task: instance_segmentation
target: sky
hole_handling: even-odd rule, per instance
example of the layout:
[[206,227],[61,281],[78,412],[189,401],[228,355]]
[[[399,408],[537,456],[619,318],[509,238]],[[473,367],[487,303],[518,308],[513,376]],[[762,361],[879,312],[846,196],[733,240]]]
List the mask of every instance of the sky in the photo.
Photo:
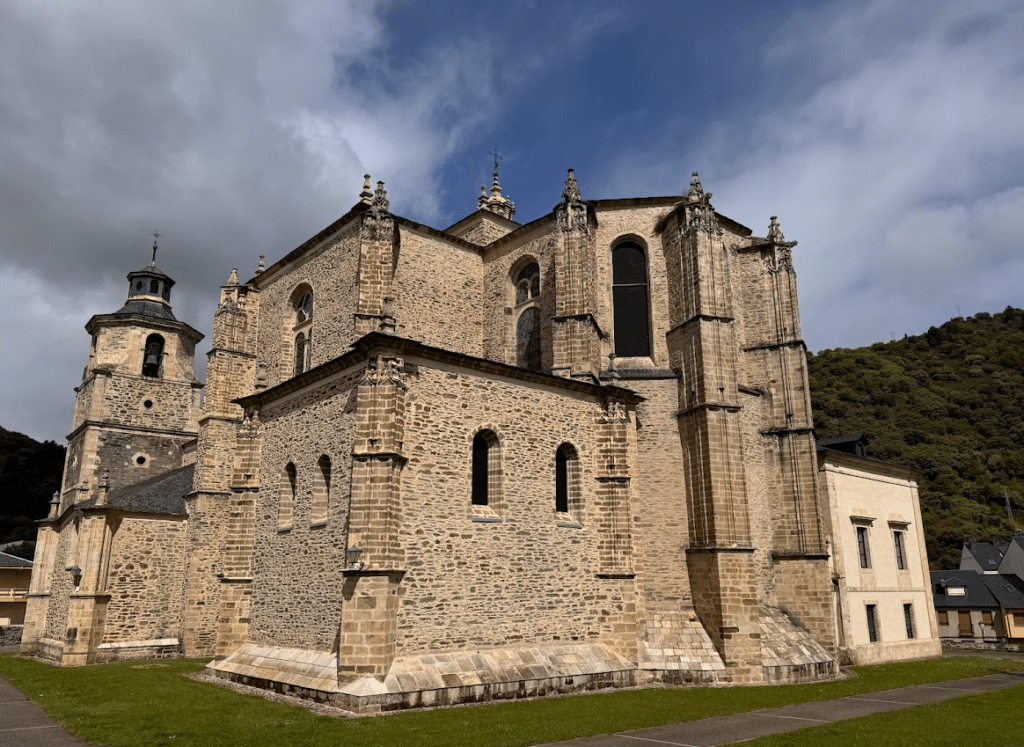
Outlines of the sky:
[[364,172],[386,182],[392,212],[442,229],[474,210],[480,184],[490,184],[495,147],[501,156],[501,183],[524,223],[544,215],[559,201],[567,168],[574,168],[584,199],[683,194],[695,170],[718,211],[764,235],[773,214],[793,241],[804,333],[809,350],[858,346],[924,332],[953,317],[1024,306],[1024,4],[1020,0],[784,2],[762,0],[502,3],[275,0],[33,2],[0,1],[0,427],[64,443],[90,340],[82,327],[93,314],[115,312],[128,295],[125,275],[149,262],[153,231],[161,233],[158,265],[177,281],[172,298],[175,315],[208,335],[197,356],[196,375],[202,380],[218,289],[233,268],[250,278],[262,253],[271,264],[346,212],[357,201]]

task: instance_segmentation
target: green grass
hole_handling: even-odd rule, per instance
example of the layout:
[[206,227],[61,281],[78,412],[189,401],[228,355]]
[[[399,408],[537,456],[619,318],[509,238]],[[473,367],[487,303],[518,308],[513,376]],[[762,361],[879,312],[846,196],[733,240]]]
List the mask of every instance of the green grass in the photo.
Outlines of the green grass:
[[745,747],[817,747],[825,743],[832,747],[904,747],[908,745],[928,745],[932,747],[963,747],[967,745],[985,745],[989,747],[1004,747],[1024,745],[1024,720],[1020,719],[1021,689],[1017,687],[908,709],[852,719],[825,726],[809,728],[794,732],[755,739],[744,743]]
[[159,662],[162,666],[139,667],[140,661],[62,669],[9,655],[0,657],[0,672],[81,739],[109,747],[148,745],[203,746],[220,745],[324,747],[373,745],[522,746],[666,724],[918,684],[1023,669],[1024,661],[956,657],[855,668],[858,677],[836,682],[766,687],[664,689],[621,691],[400,714],[377,718],[337,719],[317,715],[301,708],[267,701],[181,676],[202,670],[202,661],[184,659]]

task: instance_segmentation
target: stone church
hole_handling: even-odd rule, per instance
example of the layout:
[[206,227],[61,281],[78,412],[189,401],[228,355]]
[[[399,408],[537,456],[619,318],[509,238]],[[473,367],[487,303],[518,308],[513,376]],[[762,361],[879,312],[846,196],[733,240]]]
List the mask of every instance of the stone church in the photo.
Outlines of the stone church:
[[192,373],[199,333],[171,312],[172,280],[152,262],[129,275],[128,299],[122,309],[87,322],[92,344],[77,399],[62,489],[41,525],[22,651],[66,665],[169,655],[214,657],[209,668],[226,678],[324,700],[361,712],[651,683],[739,684],[827,679],[836,675],[836,599],[816,481],[817,463],[790,242],[773,217],[763,237],[717,212],[695,173],[684,196],[584,200],[571,169],[559,202],[549,214],[522,225],[497,180],[481,190],[476,211],[442,231],[391,213],[383,183],[366,180],[355,206],[335,222],[243,283],[234,270],[220,291],[205,389]]

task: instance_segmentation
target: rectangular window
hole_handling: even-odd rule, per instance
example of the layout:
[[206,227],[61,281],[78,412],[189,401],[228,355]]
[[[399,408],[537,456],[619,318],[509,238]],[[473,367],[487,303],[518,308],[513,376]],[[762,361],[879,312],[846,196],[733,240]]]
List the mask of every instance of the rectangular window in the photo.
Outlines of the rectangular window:
[[992,611],[982,611],[982,624],[990,626],[992,625]]
[[938,625],[949,625],[948,616],[948,612],[943,610],[938,612]]
[[867,527],[858,526],[856,528],[860,567],[865,569],[870,567],[870,559],[868,541],[868,531]]
[[906,569],[906,564],[905,560],[903,531],[893,531],[896,560],[896,564],[898,569],[902,570]]
[[876,605],[866,605],[866,610],[869,642],[878,642],[878,631],[876,611]]
[[903,606],[907,638],[910,639],[914,639],[915,635],[913,613],[913,609],[912,604],[904,604]]
[[1024,613],[1018,612],[1013,612],[1013,620],[1014,626],[1024,626]]

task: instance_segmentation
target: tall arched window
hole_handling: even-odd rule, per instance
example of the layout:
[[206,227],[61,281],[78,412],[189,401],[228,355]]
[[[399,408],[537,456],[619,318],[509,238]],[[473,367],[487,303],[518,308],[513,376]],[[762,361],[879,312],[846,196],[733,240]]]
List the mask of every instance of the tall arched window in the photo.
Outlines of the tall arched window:
[[648,300],[648,285],[647,264],[644,250],[636,243],[624,243],[615,247],[612,254],[614,325],[615,354],[619,357],[649,356],[651,352]]
[[160,376],[161,366],[164,352],[165,340],[160,334],[151,334],[146,338],[142,369],[142,375],[147,377],[156,378]]
[[293,293],[292,302],[294,317],[294,323],[291,330],[293,337],[293,376],[297,376],[311,367],[312,353],[312,324],[314,307],[312,290],[304,284]]
[[322,525],[327,523],[329,509],[331,478],[331,459],[323,454],[318,460],[314,480],[312,499],[311,516],[310,520],[312,525]]
[[516,366],[536,371],[542,370],[541,334],[541,316],[539,307],[540,285],[540,276],[539,265],[535,262],[527,262],[514,276],[514,285],[516,312]]
[[556,452],[555,467],[555,512],[570,514],[577,521],[581,520],[582,502],[580,487],[580,476],[578,452],[571,444],[563,443]]
[[279,531],[292,528],[297,484],[297,471],[294,463],[290,462],[284,467],[278,498],[278,520],[277,525]]
[[487,506],[496,507],[500,501],[501,491],[500,445],[495,432],[484,430],[479,432],[474,436],[472,444],[472,459],[471,504],[475,506]]

